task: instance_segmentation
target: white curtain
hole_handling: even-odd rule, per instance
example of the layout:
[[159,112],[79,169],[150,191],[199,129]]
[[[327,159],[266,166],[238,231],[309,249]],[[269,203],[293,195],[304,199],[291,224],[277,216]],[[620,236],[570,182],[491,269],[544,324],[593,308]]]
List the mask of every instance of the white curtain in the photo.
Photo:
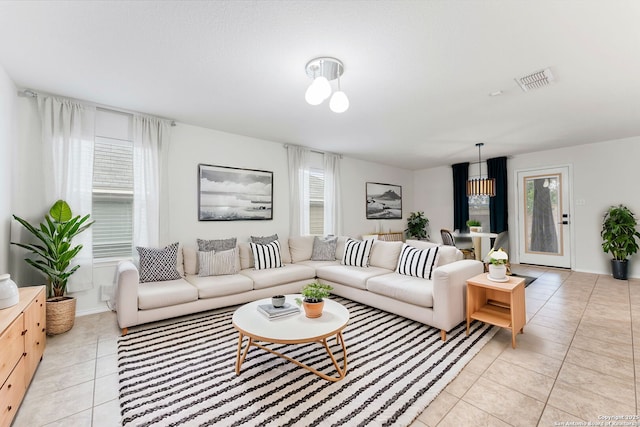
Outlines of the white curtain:
[[310,151],[304,147],[289,145],[287,148],[289,173],[290,213],[290,236],[297,236],[309,234],[309,195],[306,189],[309,188],[309,159]]
[[324,230],[325,234],[333,234],[338,236],[342,235],[342,212],[340,186],[340,156],[336,154],[324,153],[324,160]]
[[[74,215],[82,215],[91,214],[92,202],[95,107],[81,104],[71,100],[39,95],[37,99],[42,127],[43,160],[44,182],[49,207],[58,199],[65,200],[70,206]],[[74,238],[73,244],[82,244],[83,248],[73,261],[81,266],[69,279],[67,286],[68,292],[74,292],[91,289],[93,285],[92,231],[91,227]]]
[[161,203],[160,193],[165,182],[164,175],[160,172],[166,169],[166,156],[169,140],[169,125],[167,121],[148,116],[134,115],[133,120],[133,127],[134,195],[133,242],[134,246],[140,246],[157,247],[160,243],[161,231],[161,211],[167,211],[164,207],[165,202]]

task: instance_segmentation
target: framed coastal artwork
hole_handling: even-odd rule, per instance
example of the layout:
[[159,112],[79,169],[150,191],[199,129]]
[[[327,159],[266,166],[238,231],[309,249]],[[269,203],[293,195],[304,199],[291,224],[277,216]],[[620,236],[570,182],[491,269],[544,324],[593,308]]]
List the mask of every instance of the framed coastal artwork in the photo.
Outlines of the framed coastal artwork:
[[203,164],[198,164],[198,220],[203,221],[267,220],[273,220],[273,172]]
[[366,219],[402,219],[402,187],[398,185],[386,184],[380,183],[366,182]]

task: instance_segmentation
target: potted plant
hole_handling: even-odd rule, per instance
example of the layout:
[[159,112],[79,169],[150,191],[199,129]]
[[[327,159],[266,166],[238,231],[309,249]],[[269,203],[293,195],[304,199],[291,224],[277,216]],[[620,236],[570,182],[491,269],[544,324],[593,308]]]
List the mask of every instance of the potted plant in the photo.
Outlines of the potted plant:
[[306,316],[310,318],[316,318],[322,316],[322,312],[324,305],[324,298],[328,298],[332,289],[334,289],[331,286],[317,282],[313,282],[302,287],[301,293],[304,298],[296,298],[296,302],[304,308]]
[[12,216],[33,235],[40,242],[33,244],[26,244],[15,242],[10,243],[31,251],[36,257],[24,259],[28,264],[41,271],[47,278],[47,333],[51,335],[66,332],[74,326],[76,298],[65,296],[68,278],[80,267],[79,265],[71,266],[73,258],[79,253],[83,246],[81,245],[72,246],[72,239],[92,225],[94,221],[90,221],[88,214],[83,217],[73,215],[70,207],[64,200],[58,200],[53,205],[38,227],[15,215]]
[[466,222],[466,224],[469,228],[470,233],[471,232],[482,232],[481,222],[477,220],[473,219],[471,219]]
[[488,254],[489,262],[489,279],[497,281],[507,281],[506,272],[507,274],[508,254],[501,248],[497,250],[493,250]]
[[407,220],[407,227],[405,230],[407,237],[417,239],[430,239],[426,229],[429,223],[429,219],[424,216],[424,212],[420,211],[415,212],[411,212]]
[[612,271],[613,277],[617,279],[626,280],[628,272],[628,257],[636,253],[639,247],[636,238],[640,237],[640,233],[637,230],[637,221],[634,214],[624,205],[621,204],[617,206],[611,206],[604,215],[602,226],[601,236],[603,240],[602,245],[604,252],[610,252],[614,258],[611,261]]

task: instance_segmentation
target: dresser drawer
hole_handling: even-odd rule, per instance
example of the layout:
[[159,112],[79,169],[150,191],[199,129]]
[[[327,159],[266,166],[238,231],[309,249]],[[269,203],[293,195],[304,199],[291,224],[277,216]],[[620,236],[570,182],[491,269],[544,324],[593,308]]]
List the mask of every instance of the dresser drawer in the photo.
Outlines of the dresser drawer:
[[24,360],[23,357],[11,373],[6,381],[0,389],[0,426],[9,426],[18,410],[18,409],[26,390],[25,379],[25,365]]
[[0,348],[2,352],[0,359],[0,386],[2,386],[7,378],[23,355],[24,351],[24,340],[23,336],[24,326],[23,315],[21,312],[0,336]]

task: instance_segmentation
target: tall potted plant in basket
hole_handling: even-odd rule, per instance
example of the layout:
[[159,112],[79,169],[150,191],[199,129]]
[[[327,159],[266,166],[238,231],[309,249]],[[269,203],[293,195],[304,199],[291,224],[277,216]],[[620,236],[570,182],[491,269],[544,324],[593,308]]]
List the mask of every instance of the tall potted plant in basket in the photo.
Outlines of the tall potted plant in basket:
[[80,244],[72,247],[72,239],[92,225],[94,221],[89,221],[90,215],[80,216],[73,216],[70,206],[64,200],[58,200],[51,207],[43,222],[36,226],[15,215],[12,216],[37,239],[39,243],[29,244],[14,242],[10,243],[30,251],[35,257],[24,259],[27,263],[42,272],[47,278],[47,334],[52,335],[62,333],[71,329],[74,323],[76,299],[65,295],[68,278],[81,266],[77,265],[72,266],[73,258],[79,253],[83,246]]
[[617,206],[611,206],[604,215],[602,226],[601,236],[603,240],[602,245],[604,252],[610,252],[614,258],[611,261],[612,271],[613,277],[617,279],[626,280],[628,273],[628,257],[634,254],[638,251],[639,246],[636,240],[640,235],[637,229],[637,221],[632,211],[624,205],[621,204]]
[[425,217],[423,211],[419,211],[415,212],[411,212],[407,220],[407,227],[405,230],[407,237],[411,238],[420,239],[429,239],[429,236],[427,232],[427,227],[429,223],[429,219]]

